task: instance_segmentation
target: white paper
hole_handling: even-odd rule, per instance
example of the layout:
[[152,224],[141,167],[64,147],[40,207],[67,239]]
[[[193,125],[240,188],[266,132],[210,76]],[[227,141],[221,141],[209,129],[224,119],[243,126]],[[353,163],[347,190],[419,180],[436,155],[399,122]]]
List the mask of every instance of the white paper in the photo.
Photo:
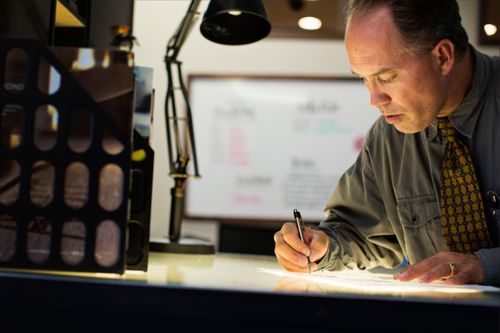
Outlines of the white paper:
[[415,280],[414,281],[404,282],[398,280],[394,280],[392,274],[374,273],[367,271],[356,270],[334,271],[325,271],[309,273],[294,273],[275,269],[259,268],[259,271],[283,277],[290,277],[304,280],[315,283],[341,288],[353,289],[365,292],[413,292],[418,293],[431,291],[435,292],[450,293],[468,293],[491,292],[500,292],[500,288],[490,286],[478,285],[448,285],[443,282],[421,283]]

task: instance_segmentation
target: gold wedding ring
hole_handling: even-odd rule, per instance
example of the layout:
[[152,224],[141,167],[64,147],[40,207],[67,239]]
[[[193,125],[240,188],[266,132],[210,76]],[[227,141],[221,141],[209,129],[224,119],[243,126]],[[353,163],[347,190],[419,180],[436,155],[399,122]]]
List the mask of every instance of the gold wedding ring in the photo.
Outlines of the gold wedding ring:
[[457,269],[456,264],[451,262],[448,263],[450,270],[450,274],[447,276],[443,277],[443,279],[448,279],[454,276]]

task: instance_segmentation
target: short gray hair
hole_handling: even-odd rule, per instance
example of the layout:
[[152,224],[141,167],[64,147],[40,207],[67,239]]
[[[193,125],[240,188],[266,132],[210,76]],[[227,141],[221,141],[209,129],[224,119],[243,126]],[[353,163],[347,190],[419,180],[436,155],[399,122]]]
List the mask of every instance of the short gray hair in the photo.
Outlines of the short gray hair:
[[433,49],[438,42],[444,39],[448,39],[454,44],[456,54],[459,59],[463,57],[467,52],[469,40],[466,32],[462,25],[457,0],[349,0],[344,10],[346,19],[349,20],[352,16],[367,10],[382,6],[387,6],[391,12],[396,26],[404,43],[410,51],[418,55],[423,54]]

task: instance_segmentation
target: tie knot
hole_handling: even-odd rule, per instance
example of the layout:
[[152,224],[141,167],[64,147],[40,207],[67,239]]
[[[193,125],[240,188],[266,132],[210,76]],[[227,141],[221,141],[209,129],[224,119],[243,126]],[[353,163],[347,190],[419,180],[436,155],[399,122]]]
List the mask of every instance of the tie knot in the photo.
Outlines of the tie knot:
[[449,142],[450,141],[454,140],[455,136],[455,129],[447,117],[443,118],[438,118],[438,126],[440,133],[443,138],[447,138]]

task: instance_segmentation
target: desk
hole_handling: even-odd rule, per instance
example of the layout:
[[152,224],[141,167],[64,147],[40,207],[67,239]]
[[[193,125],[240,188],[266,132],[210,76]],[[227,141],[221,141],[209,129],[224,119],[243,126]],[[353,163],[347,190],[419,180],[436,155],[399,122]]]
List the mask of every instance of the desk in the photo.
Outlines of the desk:
[[38,332],[46,329],[71,332],[113,331],[118,332],[150,332],[154,329],[164,332],[248,332],[271,331],[306,332],[464,332],[500,332],[500,292],[474,293],[364,293],[342,290],[297,279],[269,274],[265,270],[280,270],[274,257],[219,254],[214,256],[182,255],[151,253],[148,273],[128,272],[122,276],[117,275],[87,274],[83,275],[71,274],[0,272],[0,332]]

